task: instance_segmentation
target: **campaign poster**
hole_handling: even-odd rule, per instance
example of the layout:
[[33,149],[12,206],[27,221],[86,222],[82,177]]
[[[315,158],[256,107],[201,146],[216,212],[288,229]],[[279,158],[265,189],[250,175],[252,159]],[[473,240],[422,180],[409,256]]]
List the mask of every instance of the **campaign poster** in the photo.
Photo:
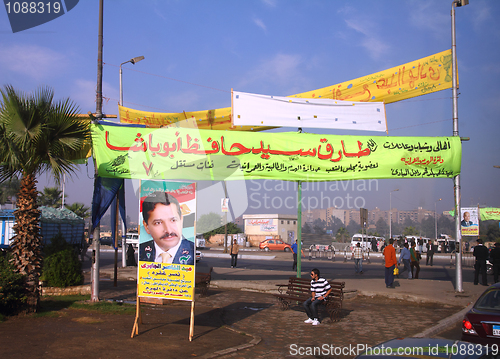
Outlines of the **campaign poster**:
[[194,301],[195,277],[195,229],[196,207],[196,183],[147,180],[143,180],[140,187],[139,214],[140,229],[139,244],[138,285],[138,297],[144,297]]
[[479,224],[478,207],[461,207],[461,230],[462,236],[479,236]]

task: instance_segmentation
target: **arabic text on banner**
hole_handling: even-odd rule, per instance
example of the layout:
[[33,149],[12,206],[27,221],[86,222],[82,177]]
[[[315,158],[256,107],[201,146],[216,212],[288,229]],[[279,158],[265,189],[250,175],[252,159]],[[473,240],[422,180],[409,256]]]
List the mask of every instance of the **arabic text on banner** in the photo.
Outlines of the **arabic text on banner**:
[[[448,89],[452,87],[451,49],[411,62],[359,78],[323,88],[290,96],[302,98],[320,98],[349,101],[372,102],[383,102],[387,104],[443,90]],[[121,123],[142,124],[151,127],[176,126],[191,128],[218,130],[261,131],[270,128],[259,126],[233,126],[230,107],[200,111],[196,111],[173,113],[165,113],[142,111],[119,106],[119,115]]]
[[315,134],[235,132],[169,128],[157,129],[120,127],[101,125],[92,125],[93,147],[99,175],[103,177],[146,179],[176,179],[195,178],[199,180],[228,180],[269,179],[295,181],[326,181],[360,179],[405,178],[450,178],[460,173],[461,157],[460,137],[403,137],[319,135]]
[[480,218],[482,221],[491,220],[500,220],[500,208],[480,208]]

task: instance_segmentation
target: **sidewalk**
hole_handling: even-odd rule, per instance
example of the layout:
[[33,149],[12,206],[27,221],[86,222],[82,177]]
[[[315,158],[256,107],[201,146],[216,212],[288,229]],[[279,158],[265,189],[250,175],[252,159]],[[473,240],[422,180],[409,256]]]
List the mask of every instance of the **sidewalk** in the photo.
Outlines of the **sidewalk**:
[[[291,345],[311,346],[325,344],[338,346],[362,343],[372,345],[397,337],[412,336],[430,337],[459,323],[468,307],[486,288],[464,281],[462,294],[455,292],[452,281],[395,279],[395,289],[386,288],[383,278],[367,278],[360,276],[353,278],[334,278],[346,282],[342,321],[334,323],[325,318],[319,329],[303,324],[306,315],[299,306],[287,311],[281,311],[272,293],[277,292],[276,285],[286,283],[288,277],[295,274],[291,271],[214,267],[209,295],[203,298],[196,296],[195,333],[202,332],[193,343],[193,348],[210,338],[205,333],[212,332],[202,326],[206,319],[198,311],[218,316],[223,324],[217,329],[225,339],[222,343],[210,339],[210,349],[201,357],[249,358],[300,357],[291,353]],[[113,268],[101,268],[100,297],[104,299],[135,302],[137,267],[118,268],[119,288],[112,287]],[[249,251],[241,254],[261,259],[288,258],[290,253],[266,253],[255,251]],[[182,322],[186,324],[189,317],[188,306],[177,303],[173,303],[155,311],[178,311],[182,308],[185,318]],[[188,326],[175,329],[169,324],[162,323],[162,332],[180,330],[178,339],[184,342]],[[140,336],[156,335],[156,327],[149,322]],[[218,251],[211,251],[204,256],[228,256]],[[202,260],[199,266],[201,271],[205,265]],[[303,271],[302,277],[306,277],[308,273]],[[211,323],[216,324],[216,320],[212,319]]]

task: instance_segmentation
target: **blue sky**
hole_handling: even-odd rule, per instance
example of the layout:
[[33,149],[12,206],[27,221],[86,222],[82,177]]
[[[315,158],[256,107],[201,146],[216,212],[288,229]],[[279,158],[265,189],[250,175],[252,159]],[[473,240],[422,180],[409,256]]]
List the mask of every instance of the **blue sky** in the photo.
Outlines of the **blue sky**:
[[[319,88],[350,80],[437,53],[451,48],[451,1],[395,0],[373,1],[287,1],[283,0],[223,1],[152,1],[104,0],[103,96],[103,112],[116,115],[119,96],[119,64],[137,56],[146,56],[142,62],[123,65],[124,105],[141,110],[172,112],[203,110],[230,106],[230,90],[284,96]],[[492,0],[470,0],[470,5],[456,9],[458,63],[460,83],[458,106],[460,135],[471,139],[463,144],[462,171],[462,206],[478,205],[500,207],[499,169],[492,167],[500,164],[500,121],[500,27],[497,20],[500,16],[500,2]],[[32,29],[12,34],[5,9],[0,11],[0,85],[12,84],[17,89],[31,91],[44,84],[55,89],[56,98],[71,97],[84,113],[95,112],[95,94],[97,74],[98,0],[79,2],[75,8],[63,16]],[[453,208],[453,183],[451,179],[407,179],[403,180],[379,180],[369,188],[361,189],[357,183],[332,194],[332,188],[306,189],[303,196],[319,199],[326,195],[359,198],[357,205],[370,209],[376,206],[387,211],[389,207],[389,192],[398,188],[392,195],[392,206],[402,209],[424,208],[433,209],[436,202],[438,212]],[[452,112],[451,89],[385,106],[390,136],[448,136],[452,134]],[[255,194],[262,183],[246,183],[248,213],[296,213],[293,209],[280,206],[284,198],[295,195],[295,185],[267,183],[270,198],[279,197],[268,209],[263,206],[262,193]],[[68,203],[81,202],[91,205],[93,166],[89,163],[67,182]],[[137,217],[133,186],[128,185],[127,205],[130,217]],[[310,129],[309,132],[322,133],[374,135],[379,133],[339,131],[322,131]],[[39,189],[54,184],[44,175],[40,178]],[[214,203],[214,210],[219,211],[219,203]]]

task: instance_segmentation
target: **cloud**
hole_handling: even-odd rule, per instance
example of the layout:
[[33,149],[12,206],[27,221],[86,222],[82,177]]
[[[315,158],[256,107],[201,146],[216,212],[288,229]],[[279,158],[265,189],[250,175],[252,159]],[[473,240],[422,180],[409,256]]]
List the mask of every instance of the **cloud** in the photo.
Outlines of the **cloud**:
[[370,56],[374,59],[379,59],[382,55],[387,53],[387,50],[391,47],[376,36],[373,25],[371,25],[369,21],[357,19],[346,19],[345,22],[348,28],[350,28],[363,35],[363,39],[360,41],[360,45],[366,49]]
[[305,80],[301,72],[304,61],[300,55],[279,53],[268,59],[262,61],[259,65],[254,68],[249,70],[244,76],[244,81],[243,79],[237,87],[242,88],[257,83],[266,84],[271,83],[283,87],[292,87]]
[[277,0],[261,0],[263,4],[269,7],[273,7],[273,8],[277,6]]
[[[70,97],[78,106],[83,114],[89,112],[87,111],[95,112],[96,108],[96,80],[77,79],[71,88]],[[116,113],[119,94],[117,90],[107,82],[103,82],[102,86],[103,88],[103,113]]]
[[[449,37],[450,35],[450,13],[449,11],[440,12],[435,10],[435,1],[419,1],[417,6],[413,6],[410,4],[411,11],[410,12],[410,23],[421,30],[425,30],[427,32],[432,32],[436,38]],[[451,2],[450,4],[450,10],[451,12]]]
[[171,93],[164,95],[164,99],[162,102],[162,107],[170,110],[163,112],[174,112],[191,111],[194,107],[198,106],[201,100],[199,93],[195,91],[183,91],[185,92],[176,93],[175,95]]
[[3,46],[2,51],[2,56],[0,56],[0,65],[4,71],[6,70],[31,78],[38,81],[53,77],[62,71],[66,67],[68,62],[66,56],[62,54],[47,48],[35,45],[14,45],[10,46]]
[[255,24],[259,27],[265,31],[267,31],[267,27],[266,26],[262,20],[257,18],[254,18],[252,19]]

